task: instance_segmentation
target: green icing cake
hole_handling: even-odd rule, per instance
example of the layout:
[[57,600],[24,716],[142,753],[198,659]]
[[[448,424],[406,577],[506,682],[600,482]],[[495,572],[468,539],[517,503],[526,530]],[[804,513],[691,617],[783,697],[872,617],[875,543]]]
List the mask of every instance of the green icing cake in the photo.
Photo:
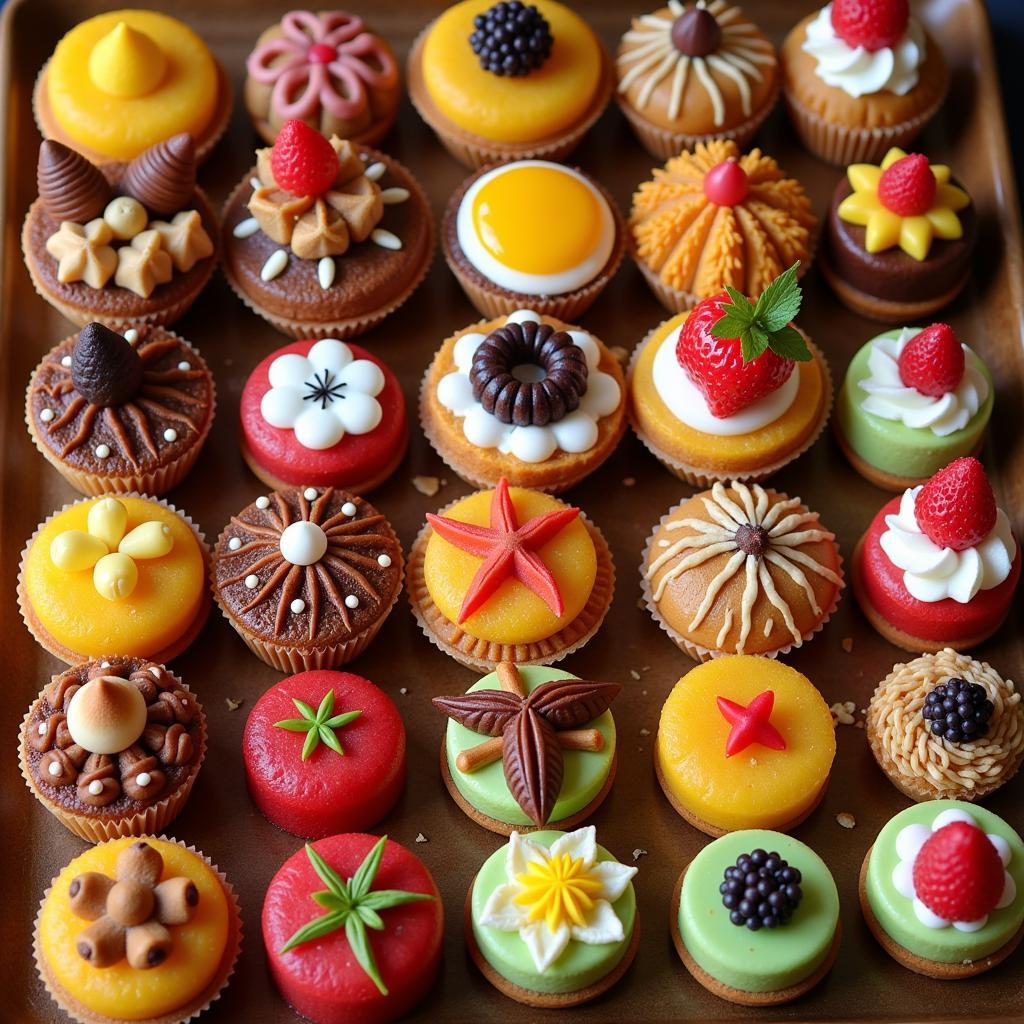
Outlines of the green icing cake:
[[[622,924],[625,937],[622,942],[592,945],[572,940],[558,959],[542,973],[538,971],[525,944],[517,932],[505,932],[478,923],[488,899],[497,888],[506,882],[505,862],[507,849],[506,844],[493,853],[479,870],[472,889],[471,906],[473,936],[481,953],[494,970],[507,980],[524,989],[547,994],[576,992],[594,985],[614,970],[629,949],[636,917],[636,899],[633,884],[629,885],[612,907]],[[529,834],[528,840],[549,848],[565,832],[544,830]],[[606,849],[597,845],[597,861],[617,861]]]
[[[881,830],[870,852],[865,880],[866,897],[871,910],[881,927],[895,942],[917,956],[942,963],[958,963],[975,960],[993,953],[1011,939],[1024,922],[1024,844],[1018,834],[998,816],[974,804],[949,800],[936,800],[913,805],[893,817]],[[915,913],[912,900],[898,892],[893,881],[893,872],[900,860],[896,847],[897,837],[902,829],[913,823],[930,827],[937,815],[948,809],[957,809],[968,813],[986,833],[1001,836],[1010,845],[1011,857],[1006,869],[1016,884],[1017,896],[1008,907],[992,911],[984,927],[972,932],[962,931],[953,927],[931,928],[922,923]]]
[[[775,992],[798,984],[815,973],[830,954],[839,921],[839,898],[832,875],[822,860],[808,846],[787,835],[769,830],[743,830],[725,835],[706,846],[688,865],[681,890],[677,926],[688,953],[700,968],[723,985],[749,993]],[[758,848],[775,852],[802,873],[802,898],[790,921],[775,928],[755,931],[732,923],[719,890],[726,869],[734,864],[739,856]]]
[[[484,815],[512,825],[529,826],[533,824],[514,799],[505,780],[503,765],[500,760],[469,773],[460,772],[456,766],[456,758],[462,752],[480,744],[486,738],[449,718],[445,739],[447,762],[454,783],[465,800]],[[604,749],[595,752],[568,750],[563,752],[564,775],[561,790],[549,820],[554,825],[576,814],[598,796],[607,780],[614,760],[616,745],[616,730],[611,712],[607,711],[582,727],[599,729],[604,739]],[[543,683],[555,679],[575,679],[572,674],[558,669],[535,666],[520,666],[518,672],[526,690],[530,692]],[[500,688],[496,673],[490,673],[471,686],[469,692]]]
[[[979,357],[971,351],[967,357],[969,364],[979,371],[989,384],[989,393],[977,412],[964,428],[940,437],[929,428],[911,428],[896,420],[889,420],[865,411],[860,404],[867,394],[858,385],[870,376],[868,361],[874,338],[857,352],[850,365],[836,403],[836,413],[838,427],[850,448],[866,462],[882,471],[893,475],[921,479],[929,477],[955,459],[972,453],[982,438],[992,412],[994,392],[991,376]],[[901,331],[897,329],[881,334],[878,338],[899,338]]]

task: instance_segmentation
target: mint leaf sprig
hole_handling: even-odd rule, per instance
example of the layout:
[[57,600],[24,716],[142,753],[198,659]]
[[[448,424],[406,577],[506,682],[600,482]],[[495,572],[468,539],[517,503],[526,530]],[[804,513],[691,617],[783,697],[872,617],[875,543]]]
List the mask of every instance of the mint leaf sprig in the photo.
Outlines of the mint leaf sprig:
[[754,303],[731,286],[725,286],[731,301],[720,306],[724,314],[711,328],[712,336],[723,339],[740,339],[743,363],[752,362],[769,349],[781,357],[797,361],[809,361],[813,357],[803,337],[790,323],[798,315],[802,302],[802,292],[797,280],[797,270],[801,264],[797,261],[768,285]]
[[371,890],[379,868],[387,839],[385,834],[374,846],[350,878],[346,880],[330,867],[310,844],[305,844],[305,851],[315,871],[328,889],[310,894],[311,899],[327,912],[298,929],[278,952],[283,954],[304,943],[323,937],[343,928],[350,947],[358,963],[383,996],[390,994],[377,968],[367,929],[383,931],[386,925],[379,911],[409,903],[435,899],[433,895],[397,890]]
[[294,732],[307,732],[300,759],[306,761],[321,742],[340,755],[344,755],[344,750],[334,731],[341,728],[363,714],[359,710],[333,715],[335,695],[333,687],[324,696],[316,712],[308,704],[296,698],[291,700],[302,717],[295,719],[286,719],[273,723],[274,727]]

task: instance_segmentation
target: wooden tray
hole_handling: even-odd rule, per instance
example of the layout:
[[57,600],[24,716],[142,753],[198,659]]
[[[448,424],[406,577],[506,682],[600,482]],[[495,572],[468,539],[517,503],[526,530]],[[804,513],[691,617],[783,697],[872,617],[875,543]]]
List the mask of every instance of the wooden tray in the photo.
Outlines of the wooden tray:
[[[572,1012],[572,1020],[941,1020],[965,1014],[994,1019],[1020,1018],[1024,999],[1021,957],[955,990],[898,968],[869,936],[857,906],[857,877],[862,857],[882,824],[907,803],[875,767],[861,729],[843,725],[832,784],[820,809],[796,832],[831,865],[842,897],[844,936],[838,963],[823,984],[790,1008],[752,1013],[713,998],[693,981],[676,958],[667,930],[669,897],[682,866],[708,841],[671,811],[655,783],[650,752],[661,703],[679,676],[692,667],[637,605],[640,551],[651,526],[685,491],[629,436],[608,463],[570,496],[603,528],[619,569],[615,603],[603,631],[564,666],[580,675],[621,681],[626,687],[615,708],[622,753],[616,785],[594,819],[602,841],[627,863],[639,857],[636,884],[643,927],[640,956],[620,984],[595,1004]],[[108,5],[96,0],[10,2],[3,18],[2,99],[4,153],[0,460],[3,684],[0,693],[0,869],[6,910],[0,915],[0,1019],[19,1022],[63,1020],[30,965],[30,929],[39,898],[51,877],[84,848],[31,798],[18,773],[14,736],[24,710],[58,665],[33,643],[18,616],[14,595],[19,552],[39,520],[74,495],[31,446],[22,418],[23,390],[39,357],[72,330],[32,291],[17,243],[23,215],[35,193],[36,134],[29,97],[36,73],[63,31]],[[971,285],[945,315],[981,353],[993,371],[998,397],[986,462],[996,476],[998,496],[1019,529],[1024,508],[1024,449],[1019,441],[1024,383],[1024,286],[1018,210],[986,16],[980,0],[929,0],[916,6],[944,49],[954,79],[949,101],[921,145],[929,154],[949,162],[970,190],[981,216],[981,238]],[[423,857],[440,884],[448,914],[443,975],[415,1019],[525,1021],[542,1016],[500,996],[467,961],[460,911],[472,875],[500,841],[465,818],[444,791],[436,761],[445,720],[429,705],[431,695],[464,691],[476,678],[432,647],[420,634],[403,599],[369,651],[352,666],[390,691],[402,712],[409,732],[409,781],[401,802],[379,828]],[[217,614],[175,668],[203,698],[209,718],[210,750],[187,809],[173,826],[174,835],[198,846],[225,870],[239,892],[245,919],[244,955],[228,991],[205,1020],[255,1023],[295,1020],[267,978],[260,934],[261,899],[270,876],[300,841],[270,826],[248,800],[238,751],[246,714],[259,694],[279,676],[254,658]],[[177,329],[199,345],[218,378],[219,420],[195,471],[172,496],[214,538],[228,517],[262,490],[238,455],[236,413],[240,387],[252,365],[285,340],[244,308],[217,278]],[[847,699],[864,708],[876,683],[903,655],[872,632],[847,594],[827,629],[788,660],[811,677],[830,703]],[[476,318],[440,258],[414,299],[365,339],[396,369],[413,410],[421,374],[441,339]],[[885,496],[855,475],[828,436],[777,478],[779,488],[802,496],[838,534],[846,556]],[[441,465],[416,428],[409,455],[391,481],[372,496],[409,545],[427,512],[470,490]],[[255,0],[177,0],[163,4],[195,25],[240,84],[246,55],[257,34],[285,8]],[[616,109],[609,110],[578,152],[578,162],[610,187],[623,209],[651,166]],[[664,317],[635,268],[626,265],[583,322],[609,344],[630,348]],[[853,352],[878,329],[846,312],[812,271],[800,322],[826,354],[838,383]],[[405,102],[397,129],[384,146],[420,176],[438,214],[463,174]],[[759,135],[762,145],[808,186],[820,213],[839,173],[802,152],[779,110]],[[201,174],[202,184],[219,200],[250,165],[255,137],[242,110]],[[415,33],[445,4],[347,0],[404,54]],[[745,7],[775,40],[820,0],[746,0]],[[580,2],[576,5],[612,46],[632,14],[653,4]],[[1023,661],[1017,615],[979,654],[1020,681]],[[1024,830],[1024,776],[988,803]],[[446,480],[436,497],[425,497],[410,484],[417,473]],[[855,816],[852,832],[836,824],[840,811]],[[230,712],[227,697],[245,702]]]

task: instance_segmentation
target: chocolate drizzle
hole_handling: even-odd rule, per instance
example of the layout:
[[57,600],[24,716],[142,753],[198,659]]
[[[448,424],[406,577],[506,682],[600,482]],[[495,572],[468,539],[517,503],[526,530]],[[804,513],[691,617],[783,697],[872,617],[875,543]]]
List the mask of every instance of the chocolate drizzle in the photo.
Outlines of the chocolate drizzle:
[[128,165],[121,183],[121,191],[138,200],[152,213],[170,215],[185,209],[191,201],[196,187],[196,164],[194,142],[190,133],[180,133],[150,147],[138,156]]
[[87,159],[63,144],[52,140],[44,140],[40,145],[37,168],[38,194],[48,215],[59,224],[65,221],[83,224],[101,215],[112,195],[111,187],[102,172]]

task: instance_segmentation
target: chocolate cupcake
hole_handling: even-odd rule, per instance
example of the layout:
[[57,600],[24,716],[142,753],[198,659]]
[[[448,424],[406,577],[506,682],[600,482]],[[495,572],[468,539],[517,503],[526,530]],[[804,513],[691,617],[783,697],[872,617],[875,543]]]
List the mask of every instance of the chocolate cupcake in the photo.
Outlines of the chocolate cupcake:
[[337,489],[308,487],[283,490],[263,495],[232,519],[219,538],[213,554],[212,579],[214,597],[229,622],[258,657],[283,672],[335,668],[354,658],[369,644],[390,612],[401,589],[403,562],[399,540],[383,515],[362,499]]
[[34,371],[26,395],[26,423],[35,446],[74,488],[87,495],[138,492],[159,496],[176,486],[192,468],[210,430],[216,408],[213,376],[199,353],[187,341],[160,327],[144,325],[126,330],[124,337],[94,321],[52,349]]
[[192,136],[181,133],[144,151],[131,162],[96,165],[58,141],[46,140],[40,146],[37,176],[39,196],[28,211],[22,233],[22,251],[36,292],[79,327],[95,320],[119,330],[142,324],[169,326],[187,310],[210,279],[216,260],[217,220],[204,194],[196,185],[196,158]]
[[19,754],[22,773],[30,790],[43,806],[76,835],[92,843],[118,837],[159,833],[179,814],[187,800],[205,754],[206,730],[204,711],[187,686],[164,667],[141,657],[86,662],[54,676],[29,708],[20,728]]

